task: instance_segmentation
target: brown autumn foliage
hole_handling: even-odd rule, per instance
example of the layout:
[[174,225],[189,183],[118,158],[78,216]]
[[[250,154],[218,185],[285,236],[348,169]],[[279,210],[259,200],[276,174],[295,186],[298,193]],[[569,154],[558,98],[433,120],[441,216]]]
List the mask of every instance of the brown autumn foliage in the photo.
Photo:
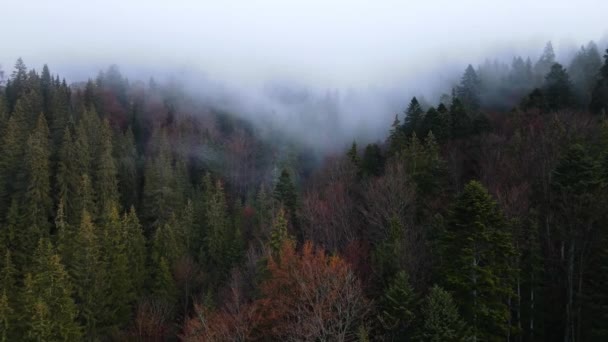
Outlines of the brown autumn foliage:
[[309,189],[303,194],[300,212],[302,219],[302,228],[305,238],[331,251],[341,250],[350,242],[356,240],[359,234],[359,221],[355,209],[354,186],[356,171],[351,162],[343,158],[331,158],[326,161],[327,165],[315,176]]
[[139,303],[135,314],[134,325],[129,336],[133,337],[129,340],[140,341],[165,341],[172,333],[171,328],[172,324],[171,320],[173,316],[173,310],[170,304],[160,300],[152,299],[145,299]]
[[357,329],[363,322],[371,304],[365,299],[359,281],[347,262],[340,257],[327,255],[324,250],[314,247],[311,242],[306,242],[299,252],[292,241],[285,241],[278,256],[269,256],[267,268],[268,277],[260,284],[261,298],[247,303],[237,285],[230,287],[230,300],[221,310],[213,311],[200,305],[196,306],[196,315],[186,322],[183,335],[184,341],[252,341],[267,338],[284,341],[355,341]]

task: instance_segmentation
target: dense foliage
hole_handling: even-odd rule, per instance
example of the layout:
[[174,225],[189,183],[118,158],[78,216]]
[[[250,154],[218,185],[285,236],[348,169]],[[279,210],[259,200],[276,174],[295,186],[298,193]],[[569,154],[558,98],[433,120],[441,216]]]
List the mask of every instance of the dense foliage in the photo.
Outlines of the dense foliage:
[[183,340],[188,341],[537,341],[608,341],[608,150],[608,50],[603,62],[594,43],[582,48],[567,68],[557,63],[550,43],[536,63],[516,56],[511,66],[489,62],[476,69],[469,64],[459,85],[434,108],[413,97],[401,118],[397,115],[386,140],[359,149],[356,143],[342,155],[326,156],[315,168],[307,151],[283,138],[270,139],[259,133],[257,126],[199,103],[173,87],[127,81],[114,66],[85,83],[68,85],[45,66],[40,74],[19,61],[0,93],[0,340],[7,341]]

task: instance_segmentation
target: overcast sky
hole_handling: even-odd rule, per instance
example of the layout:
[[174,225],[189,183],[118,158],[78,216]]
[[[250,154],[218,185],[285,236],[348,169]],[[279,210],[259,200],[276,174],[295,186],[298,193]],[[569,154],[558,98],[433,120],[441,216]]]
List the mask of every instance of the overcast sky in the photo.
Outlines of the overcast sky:
[[365,85],[395,75],[429,69],[444,62],[477,62],[489,52],[534,46],[540,54],[544,41],[552,39],[557,48],[582,44],[589,40],[605,37],[608,30],[608,0],[549,1],[541,0],[468,1],[310,0],[301,1],[279,0],[114,0],[94,1],[72,0],[3,0],[0,4],[0,31],[2,35],[0,63],[10,70],[15,59],[21,55],[29,66],[36,67],[48,62],[54,71],[113,63],[149,67],[160,65],[175,67],[196,67],[217,78],[253,80],[275,75],[299,78],[307,82]]

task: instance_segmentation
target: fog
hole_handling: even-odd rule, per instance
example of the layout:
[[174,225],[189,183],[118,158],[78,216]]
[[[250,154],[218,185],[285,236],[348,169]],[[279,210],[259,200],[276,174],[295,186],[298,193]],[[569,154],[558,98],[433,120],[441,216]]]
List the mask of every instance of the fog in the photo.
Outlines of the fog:
[[[412,95],[422,95],[433,101],[442,92],[448,92],[468,63],[477,65],[487,58],[499,58],[508,61],[516,54],[537,60],[546,41],[552,40],[559,60],[568,59],[577,47],[595,39],[602,51],[606,48],[608,2],[587,0],[571,1],[421,1],[414,3],[407,1],[312,0],[300,1],[260,0],[256,1],[108,0],[101,2],[66,0],[3,1],[0,5],[0,32],[4,33],[0,50],[0,63],[8,73],[17,57],[22,57],[28,66],[39,68],[45,63],[70,81],[85,80],[115,62],[130,79],[158,78],[180,80],[193,95],[215,103],[246,118],[272,118],[275,125],[309,143],[324,146],[334,143],[344,144],[355,137],[370,141],[382,137],[397,111],[403,109]],[[325,129],[320,132],[308,125],[316,122]],[[334,118],[332,124],[322,121],[328,117]],[[323,106],[323,101],[330,103],[331,111]]]

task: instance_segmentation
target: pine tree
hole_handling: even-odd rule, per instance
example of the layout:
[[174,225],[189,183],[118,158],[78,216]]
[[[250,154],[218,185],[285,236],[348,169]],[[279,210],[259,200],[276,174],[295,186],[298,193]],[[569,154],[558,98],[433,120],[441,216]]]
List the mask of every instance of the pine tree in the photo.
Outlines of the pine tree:
[[71,297],[72,293],[72,287],[69,277],[62,264],[60,258],[54,251],[52,245],[48,239],[41,239],[33,257],[34,261],[29,273],[25,276],[24,297],[24,320],[25,330],[22,336],[28,340],[37,341],[79,341],[81,336],[81,329],[76,320],[77,316],[77,309]]
[[454,302],[450,293],[436,285],[431,288],[429,293],[423,301],[421,311],[421,326],[418,327],[418,331],[414,340],[427,342],[460,341],[470,341],[470,337],[465,323],[461,318],[458,312],[458,308]]
[[411,334],[409,329],[415,318],[415,313],[416,301],[414,292],[409,282],[408,276],[404,271],[400,271],[396,275],[385,291],[379,304],[380,308],[380,313],[379,318],[384,328],[393,336],[393,340],[405,340],[406,336]]
[[485,340],[503,340],[511,328],[507,300],[513,297],[513,281],[515,269],[511,265],[515,252],[504,216],[486,190],[479,182],[470,181],[456,201],[445,230],[441,239],[441,264],[439,276],[443,279],[446,289],[452,293],[463,314],[464,318],[471,327],[474,338]]

